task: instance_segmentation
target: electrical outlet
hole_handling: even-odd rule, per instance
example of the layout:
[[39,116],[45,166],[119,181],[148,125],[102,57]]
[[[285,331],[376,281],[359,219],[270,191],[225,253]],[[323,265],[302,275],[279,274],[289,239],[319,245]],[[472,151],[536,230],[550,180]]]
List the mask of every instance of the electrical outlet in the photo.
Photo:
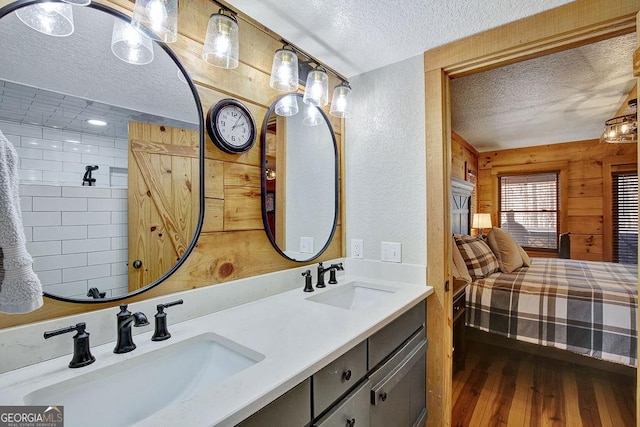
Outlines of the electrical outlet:
[[381,261],[401,263],[401,243],[395,242],[381,242]]
[[314,244],[314,240],[313,237],[300,237],[300,252],[303,253],[314,253],[313,248]]
[[351,239],[351,258],[358,259],[363,259],[363,240],[361,239]]

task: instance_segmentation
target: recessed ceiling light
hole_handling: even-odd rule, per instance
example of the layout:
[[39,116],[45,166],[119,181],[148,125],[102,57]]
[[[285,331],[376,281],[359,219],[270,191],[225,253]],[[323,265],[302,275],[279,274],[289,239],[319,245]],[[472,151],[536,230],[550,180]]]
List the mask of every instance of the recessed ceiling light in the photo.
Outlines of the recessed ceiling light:
[[91,119],[87,120],[87,122],[92,125],[99,126],[106,126],[107,124],[107,122],[100,120],[94,119]]

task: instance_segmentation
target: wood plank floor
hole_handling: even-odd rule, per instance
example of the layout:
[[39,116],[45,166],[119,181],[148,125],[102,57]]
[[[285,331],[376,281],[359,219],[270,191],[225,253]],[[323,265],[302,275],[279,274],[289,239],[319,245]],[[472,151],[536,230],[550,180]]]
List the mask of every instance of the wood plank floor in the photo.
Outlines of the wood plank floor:
[[453,404],[452,423],[454,427],[524,426],[619,427],[636,426],[635,405],[635,378],[585,367],[571,363],[473,341],[468,341],[466,369],[456,373],[453,379]]

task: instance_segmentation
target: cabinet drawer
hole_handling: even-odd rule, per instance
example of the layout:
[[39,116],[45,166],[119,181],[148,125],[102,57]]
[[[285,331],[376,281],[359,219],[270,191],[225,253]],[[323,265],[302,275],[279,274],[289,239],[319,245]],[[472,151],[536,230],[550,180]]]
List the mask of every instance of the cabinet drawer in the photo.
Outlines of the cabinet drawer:
[[313,399],[313,411],[315,417],[319,415],[357,383],[367,373],[366,360],[366,341],[364,341],[313,375],[312,379]]
[[373,335],[368,340],[368,345],[369,349],[368,356],[368,370],[373,369],[413,334],[417,330],[422,327],[425,322],[426,310],[425,301],[421,301],[407,312]]
[[314,427],[343,427],[348,426],[357,427],[370,425],[370,410],[369,391],[371,387],[369,379],[346,397],[342,402],[337,405],[323,417],[313,424]]
[[259,411],[237,425],[237,427],[303,427],[308,425],[311,420],[310,387],[310,378],[306,380],[283,395]]

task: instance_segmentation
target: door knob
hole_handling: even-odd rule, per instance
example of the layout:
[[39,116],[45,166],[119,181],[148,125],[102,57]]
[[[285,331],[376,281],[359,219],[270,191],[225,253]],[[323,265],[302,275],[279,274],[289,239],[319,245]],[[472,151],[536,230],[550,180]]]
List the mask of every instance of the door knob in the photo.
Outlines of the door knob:
[[143,263],[142,262],[141,260],[134,260],[132,264],[133,268],[135,269],[139,269],[141,268]]

